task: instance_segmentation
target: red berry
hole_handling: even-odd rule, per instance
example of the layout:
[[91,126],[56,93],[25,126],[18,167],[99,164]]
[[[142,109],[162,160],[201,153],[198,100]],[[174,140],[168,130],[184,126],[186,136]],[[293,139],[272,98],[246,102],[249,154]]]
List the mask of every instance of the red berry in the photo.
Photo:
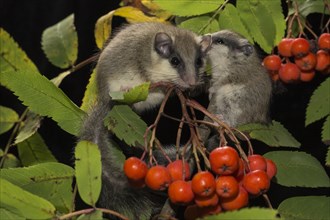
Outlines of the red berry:
[[213,206],[217,205],[219,201],[219,198],[217,194],[215,193],[214,193],[210,195],[205,197],[206,196],[200,196],[196,195],[194,200],[196,204],[200,207],[204,207]]
[[266,159],[262,156],[257,154],[252,155],[248,156],[249,165],[250,171],[259,170],[261,170],[266,171],[267,165]]
[[194,197],[194,193],[192,191],[191,187],[191,183],[181,180],[176,180],[169,185],[168,191],[168,195],[171,202],[175,204],[184,204],[184,205],[188,204],[193,201]]
[[209,159],[211,166],[212,171],[217,174],[222,175],[230,175],[232,174],[238,169],[239,165],[239,156],[237,152],[234,148],[227,146],[223,146],[225,147],[220,147],[216,148],[210,153],[209,158]]
[[224,198],[230,198],[235,197],[238,195],[239,191],[239,185],[236,179],[232,176],[221,176],[217,178],[216,183],[216,191],[219,197]]
[[216,186],[215,178],[214,177],[210,172],[206,171],[201,171],[203,172],[199,172],[193,176],[191,183],[193,192],[197,195],[206,197],[212,194],[214,194]]
[[239,193],[236,197],[232,198],[225,198],[221,200],[220,199],[220,203],[223,209],[226,210],[236,210],[244,207],[248,205],[248,194],[246,190],[241,186],[239,188]]
[[315,75],[315,71],[313,70],[309,72],[301,72],[300,76],[300,80],[303,82],[309,82],[313,79]]
[[280,57],[277,55],[269,55],[265,57],[263,61],[263,64],[267,70],[274,71],[275,71],[279,70],[281,66],[281,62],[282,62]]
[[145,182],[148,187],[154,190],[164,190],[167,188],[171,181],[171,177],[166,167],[159,165],[155,165],[157,166],[152,167],[149,169],[145,178]]
[[298,66],[300,70],[305,71],[311,71],[316,65],[316,56],[312,53],[311,52],[306,55],[306,56],[299,58],[295,58],[295,62],[297,66]]
[[177,180],[183,180],[183,176],[185,177],[184,180],[189,180],[191,175],[190,172],[189,164],[185,161],[185,163],[184,164],[182,160],[175,160],[167,165],[167,168],[171,176],[172,180],[172,181]]
[[286,83],[290,83],[294,82],[298,80],[300,76],[300,70],[297,66],[296,64],[292,63],[287,63],[283,65],[282,66],[279,71],[279,77],[282,81]]
[[271,179],[276,175],[277,171],[277,167],[275,163],[270,159],[268,159],[266,158],[267,165],[267,169],[266,172],[269,178],[270,179]]
[[130,180],[135,181],[139,181],[144,180],[148,170],[147,164],[143,161],[140,159],[136,157],[131,157],[124,161],[124,172],[125,174]]
[[326,51],[322,50],[318,50],[316,56],[316,61],[317,59],[316,63],[315,70],[320,71],[322,71],[326,69],[330,66],[330,57],[328,53]]
[[278,50],[279,54],[285,57],[289,57],[292,56],[291,49],[292,43],[294,39],[292,38],[283,38],[278,45]]
[[310,47],[309,43],[306,39],[302,38],[297,38],[293,40],[291,47],[291,52],[293,56],[298,57],[302,57],[308,54],[310,49]]
[[261,170],[255,170],[245,175],[244,179],[243,180],[243,186],[246,190],[246,191],[252,195],[257,196],[266,192],[267,192],[270,186],[270,181],[268,176],[266,172]]
[[329,52],[330,48],[330,34],[328,33],[325,33],[321,34],[321,35],[318,40],[318,43],[319,49],[328,50]]

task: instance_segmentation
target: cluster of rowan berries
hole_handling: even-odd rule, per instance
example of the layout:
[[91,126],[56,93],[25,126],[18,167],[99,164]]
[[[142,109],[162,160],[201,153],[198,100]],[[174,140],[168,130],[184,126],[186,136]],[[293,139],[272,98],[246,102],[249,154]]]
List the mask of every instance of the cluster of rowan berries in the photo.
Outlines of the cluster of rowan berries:
[[220,213],[223,210],[234,210],[239,209],[248,205],[249,195],[256,197],[261,195],[268,191],[270,184],[270,180],[276,175],[277,169],[275,164],[272,160],[267,159],[260,155],[254,154],[247,157],[248,163],[241,158],[235,149],[229,146],[223,146],[214,149],[209,155],[210,171],[199,171],[191,177],[191,173],[189,165],[186,161],[180,160],[176,160],[170,163],[166,166],[156,165],[149,168],[145,162],[136,157],[131,157],[126,160],[124,164],[124,172],[132,186],[138,187],[142,187],[146,186],[154,190],[167,190],[168,196],[170,200],[173,204],[183,205],[187,206],[184,214],[186,219],[195,219],[203,216]]
[[286,83],[291,83],[299,81],[308,82],[312,80],[315,75],[315,70],[325,74],[330,74],[330,33],[322,33],[318,39],[317,44],[317,52],[315,53],[312,52],[310,42],[303,38],[285,38],[281,40],[277,47],[278,55],[274,54],[264,57],[263,64],[270,74],[273,80],[275,81],[279,79]]

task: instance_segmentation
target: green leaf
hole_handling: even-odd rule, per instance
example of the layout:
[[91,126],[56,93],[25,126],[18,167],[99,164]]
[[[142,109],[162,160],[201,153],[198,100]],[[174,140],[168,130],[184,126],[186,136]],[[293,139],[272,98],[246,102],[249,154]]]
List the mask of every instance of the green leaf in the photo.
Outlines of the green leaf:
[[269,16],[268,16],[264,19],[271,19],[275,26],[275,34],[274,45],[278,45],[278,44],[282,39],[285,35],[286,25],[285,17],[284,17],[282,5],[281,6],[281,1],[275,1],[263,0],[259,0],[260,4],[261,4],[267,8],[267,11],[270,12]]
[[66,68],[72,66],[75,62],[77,58],[78,50],[78,39],[74,24],[74,14],[71,15],[54,25],[48,28],[43,32],[42,37],[42,48],[47,57],[52,64],[58,67],[62,68]]
[[300,147],[300,143],[292,136],[282,124],[276,121],[272,121],[272,124],[268,125],[256,124],[248,124],[240,126],[237,128],[241,131],[248,132],[251,138],[261,141],[265,143],[269,146],[274,147],[286,146],[287,147],[296,147],[296,148]]
[[85,113],[80,109],[57,87],[45,77],[34,72],[25,71],[21,70],[22,71],[6,71],[0,73],[1,83],[16,94],[20,100],[34,112],[43,116],[47,116],[53,118],[63,130],[74,135],[77,135],[83,120]]
[[3,164],[3,168],[13,168],[21,166],[20,162],[15,155],[8,153],[10,154],[6,154],[5,157],[5,159]]
[[323,125],[322,130],[322,141],[325,143],[329,144],[330,142],[330,114],[326,119]]
[[146,124],[129,106],[125,105],[115,105],[112,109],[108,114],[105,119],[105,124],[108,128],[110,130],[120,139],[124,141],[131,146],[144,146],[144,134],[147,128]]
[[[180,23],[178,26],[182,28],[190,30],[196,33],[197,34],[204,34],[211,33],[215,32],[219,30],[219,26],[218,21],[213,19],[209,24],[208,22],[210,21],[211,17],[209,16],[200,16],[196,17],[190,18]],[[206,24],[208,24],[206,28],[204,29],[203,29]],[[201,31],[202,29],[202,33]]]
[[0,134],[2,134],[10,130],[14,125],[16,123],[19,121],[19,117],[17,113],[13,110],[9,108],[2,106],[0,106]]
[[325,81],[321,83],[319,87],[314,91],[312,96],[311,97],[308,105],[306,111],[306,115],[305,126],[307,126],[312,123],[326,116],[330,115],[330,110],[329,106],[330,100],[330,78],[328,77]]
[[22,142],[30,137],[34,134],[35,134],[38,129],[40,126],[41,120],[44,118],[39,115],[34,113],[35,112],[28,111],[23,122],[24,123],[20,128],[18,135],[16,136],[14,144],[16,145],[17,144]]
[[80,195],[83,201],[88,205],[95,206],[101,191],[101,170],[102,172],[101,163],[101,155],[98,147],[96,144],[86,141],[80,141],[77,145],[75,151],[75,161],[76,177],[78,189]]
[[326,157],[326,161],[325,165],[329,167],[330,167],[330,147],[328,147],[328,149]]
[[22,142],[18,144],[18,150],[19,158],[20,158],[23,165],[24,166],[29,166],[42,163],[49,162],[57,162],[57,161],[48,148],[41,136],[37,133],[34,134],[34,135]]
[[224,0],[201,0],[197,1],[191,0],[155,0],[153,1],[163,9],[169,12],[174,15],[181,16],[190,16],[199,15],[214,11],[218,8],[220,7],[220,5],[224,3]]
[[23,189],[27,191],[43,198],[51,202],[56,206],[57,210],[63,212],[67,212],[71,210],[73,193],[72,192],[72,183],[74,172],[72,168],[66,165],[59,163],[50,162],[22,168],[2,169],[0,171],[1,177]]
[[257,220],[266,220],[264,219],[271,220],[275,219],[274,220],[278,219],[276,216],[277,212],[276,210],[263,208],[259,208],[253,207],[255,208],[244,208],[239,210],[233,211],[224,212],[216,215],[211,215],[203,218],[203,220],[252,220],[250,219]]
[[0,219],[7,220],[25,220],[25,218],[12,212],[7,210],[3,208],[0,208]]
[[36,73],[40,73],[34,63],[30,60],[26,54],[18,45],[12,38],[4,29],[0,28],[0,64],[1,62],[0,69],[0,73],[4,71],[13,70],[17,71],[20,70],[24,70]]
[[254,41],[258,43],[262,48],[265,52],[270,53],[274,45],[275,37],[276,36],[275,29],[275,25],[273,21],[270,16],[271,13],[268,8],[264,5],[262,0],[258,1],[254,0],[238,0],[236,3],[236,7],[242,21],[252,37],[253,37]]
[[126,92],[110,92],[110,96],[112,97],[112,100],[115,100],[124,103],[128,104],[132,104],[137,102],[146,100],[148,96],[149,92],[150,82],[147,82],[140,85],[134,87],[130,89]]
[[328,176],[323,167],[317,159],[310,155],[303,152],[281,151],[274,151],[274,152],[265,153],[264,157],[268,158],[274,161],[277,166],[277,172],[275,180],[278,184],[285,186],[294,187],[296,186],[301,187],[313,187],[311,188],[320,187],[330,187],[330,181]]
[[278,207],[278,211],[283,218],[291,220],[298,220],[302,219],[307,220],[328,220],[329,218],[330,197],[322,196],[303,196],[301,197],[295,197],[289,198],[283,201]]
[[[329,10],[325,9],[325,5],[323,1],[315,0],[297,0],[299,14],[306,18],[309,14],[314,13],[329,14]],[[294,7],[291,7],[289,10],[289,15],[291,15],[295,13],[295,11]]]
[[98,91],[97,93],[96,78],[96,73],[95,69],[94,69],[90,77],[89,82],[86,88],[85,93],[83,98],[81,107],[80,108],[86,112],[92,107],[96,105],[97,95]]
[[219,25],[220,29],[227,29],[238,33],[245,37],[251,43],[253,43],[253,40],[251,36],[245,26],[242,22],[240,18],[239,14],[236,8],[231,4],[226,4],[226,6],[222,12],[220,13],[219,20]]
[[4,179],[0,179],[1,182],[0,187],[0,207],[4,208],[16,214],[24,217],[30,219],[49,219],[55,216],[55,208],[50,202],[27,191],[26,191]]
[[92,213],[80,215],[77,219],[78,220],[103,220],[103,215],[102,211],[98,210],[93,211]]

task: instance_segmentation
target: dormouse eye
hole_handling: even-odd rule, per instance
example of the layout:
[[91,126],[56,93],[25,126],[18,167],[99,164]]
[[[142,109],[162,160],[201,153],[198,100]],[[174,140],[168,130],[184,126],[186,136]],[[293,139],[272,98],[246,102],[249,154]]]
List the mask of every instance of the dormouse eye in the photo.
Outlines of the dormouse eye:
[[180,62],[179,58],[175,57],[173,57],[170,59],[170,63],[174,66],[177,66],[181,63]]
[[219,38],[215,40],[215,43],[218,44],[224,44],[224,43],[223,39]]
[[198,57],[196,61],[196,65],[199,69],[203,64],[203,61],[201,57]]

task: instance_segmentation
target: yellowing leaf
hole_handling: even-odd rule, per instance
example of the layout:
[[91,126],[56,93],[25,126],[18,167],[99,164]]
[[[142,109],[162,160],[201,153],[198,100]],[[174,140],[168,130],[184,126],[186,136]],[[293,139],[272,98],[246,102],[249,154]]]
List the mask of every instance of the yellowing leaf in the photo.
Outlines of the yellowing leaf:
[[103,16],[98,19],[95,25],[95,27],[94,34],[97,47],[101,49],[106,41],[110,37],[112,29],[112,20],[115,11],[110,11],[110,12]]
[[96,102],[97,95],[96,78],[96,73],[95,69],[94,69],[90,77],[89,82],[86,88],[84,96],[82,102],[81,109],[86,112],[93,106],[95,106]]
[[171,13],[160,8],[156,3],[151,0],[141,0],[141,3],[149,9],[151,10],[147,13],[149,13],[156,16],[157,17],[166,20],[171,17]]
[[126,18],[129,23],[148,22],[162,22],[166,21],[162,18],[152,17],[146,15],[141,11],[137,8],[136,8],[129,6],[125,6],[127,7],[122,7],[116,10],[114,14],[114,15],[119,16]]
[[13,110],[9,108],[2,106],[0,106],[0,134],[4,133],[11,129],[16,122],[18,122],[19,118],[18,114]]

